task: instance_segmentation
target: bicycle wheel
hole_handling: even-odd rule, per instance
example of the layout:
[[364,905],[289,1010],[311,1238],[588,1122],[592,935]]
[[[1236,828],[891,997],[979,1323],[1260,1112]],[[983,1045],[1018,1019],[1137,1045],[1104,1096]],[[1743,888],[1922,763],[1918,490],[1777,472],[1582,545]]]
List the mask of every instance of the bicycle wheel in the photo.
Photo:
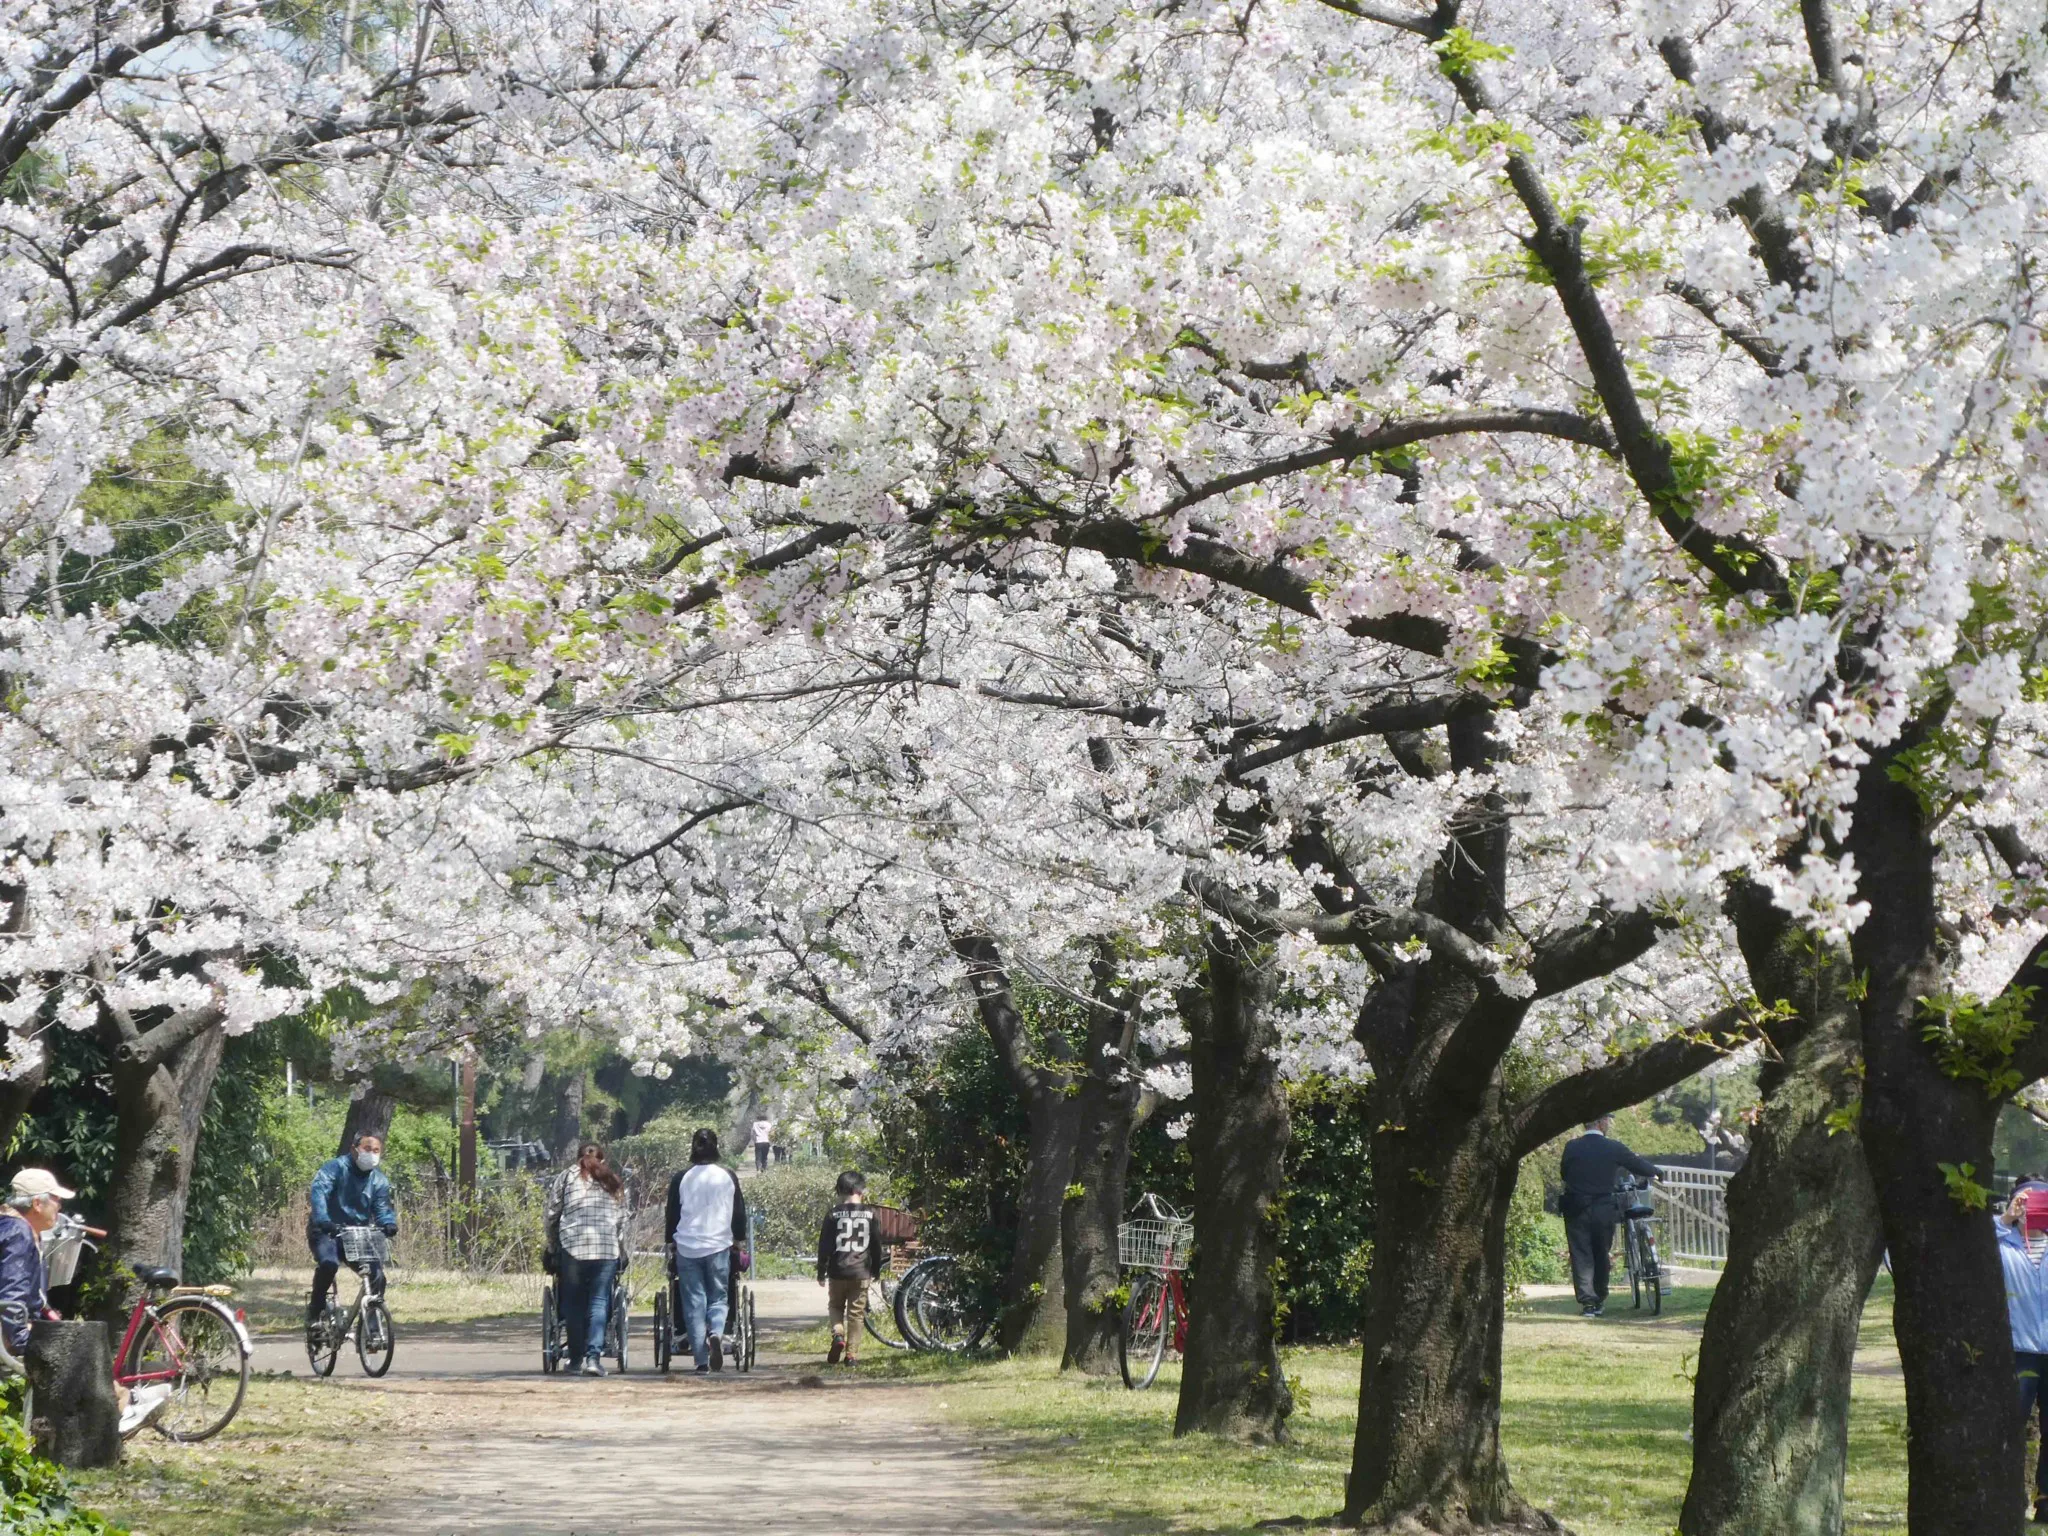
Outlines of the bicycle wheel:
[[1630,1221],[1624,1228],[1624,1258],[1626,1271],[1631,1284],[1632,1302],[1635,1309],[1640,1310],[1642,1304],[1639,1242],[1636,1224]]
[[395,1352],[395,1323],[382,1296],[373,1295],[365,1298],[356,1333],[356,1347],[363,1370],[370,1377],[382,1377],[390,1368]]
[[321,1316],[306,1325],[305,1341],[310,1365],[317,1378],[331,1375],[337,1362],[342,1340],[339,1310],[331,1306],[324,1310]]
[[542,1345],[542,1366],[544,1373],[555,1373],[561,1361],[562,1345],[555,1292],[552,1285],[546,1285],[543,1291],[541,1315]]
[[904,1277],[897,1287],[892,1306],[892,1314],[898,1331],[905,1341],[906,1347],[917,1352],[926,1352],[934,1346],[920,1332],[915,1310],[916,1301],[923,1287],[926,1261],[920,1261]]
[[1661,1315],[1661,1303],[1664,1285],[1660,1263],[1656,1251],[1654,1237],[1646,1231],[1643,1236],[1641,1250],[1643,1258],[1644,1282],[1648,1290],[1653,1317]]
[[662,1373],[669,1372],[673,1351],[673,1336],[667,1291],[665,1287],[656,1297],[654,1305],[653,1338],[652,1344],[655,1368]]
[[902,1334],[895,1315],[895,1297],[900,1288],[900,1282],[885,1274],[874,1278],[869,1284],[864,1322],[865,1331],[879,1344],[892,1349],[907,1349],[912,1346]]
[[165,1302],[131,1345],[120,1376],[124,1385],[144,1386],[170,1384],[172,1397],[152,1426],[166,1438],[183,1443],[202,1441],[222,1431],[240,1409],[248,1381],[249,1360],[231,1312],[217,1302],[205,1297],[181,1297]]
[[1133,1278],[1119,1333],[1119,1364],[1126,1388],[1143,1391],[1155,1382],[1174,1331],[1174,1310],[1171,1292],[1162,1274],[1147,1269]]
[[961,1353],[973,1349],[985,1334],[989,1320],[955,1257],[937,1256],[921,1262],[918,1268],[925,1271],[915,1297],[916,1334],[925,1341],[924,1347],[936,1352]]

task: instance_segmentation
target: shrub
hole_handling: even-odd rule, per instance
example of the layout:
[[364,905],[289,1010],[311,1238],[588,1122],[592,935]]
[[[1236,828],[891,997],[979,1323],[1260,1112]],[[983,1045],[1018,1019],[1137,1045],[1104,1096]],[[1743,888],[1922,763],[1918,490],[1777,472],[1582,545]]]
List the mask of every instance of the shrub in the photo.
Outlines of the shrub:
[[12,1536],[125,1536],[124,1529],[72,1503],[68,1481],[60,1468],[34,1454],[32,1443],[21,1419],[22,1384],[17,1377],[0,1400],[0,1531]]

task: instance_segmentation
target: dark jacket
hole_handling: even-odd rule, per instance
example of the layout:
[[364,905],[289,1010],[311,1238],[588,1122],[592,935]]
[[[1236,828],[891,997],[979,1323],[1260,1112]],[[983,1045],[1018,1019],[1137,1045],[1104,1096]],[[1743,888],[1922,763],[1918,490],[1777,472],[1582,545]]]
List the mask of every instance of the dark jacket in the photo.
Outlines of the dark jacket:
[[821,1228],[817,1260],[817,1277],[837,1279],[875,1278],[881,1274],[883,1254],[874,1207],[864,1204],[840,1204],[824,1218]]
[[393,1235],[398,1227],[392,1186],[380,1167],[364,1174],[355,1164],[352,1157],[344,1155],[331,1159],[316,1172],[309,1191],[309,1223],[314,1233],[331,1233],[345,1226],[376,1226]]
[[26,1345],[30,1323],[47,1310],[46,1273],[37,1235],[26,1220],[10,1216],[0,1216],[0,1308],[8,1313],[4,1334],[9,1349],[17,1353]]
[[1619,1172],[1626,1170],[1645,1180],[1655,1176],[1656,1168],[1616,1139],[1590,1131],[1568,1142],[1563,1151],[1560,1168],[1564,1190],[1559,1209],[1567,1218],[1602,1207],[1613,1208],[1613,1197]]

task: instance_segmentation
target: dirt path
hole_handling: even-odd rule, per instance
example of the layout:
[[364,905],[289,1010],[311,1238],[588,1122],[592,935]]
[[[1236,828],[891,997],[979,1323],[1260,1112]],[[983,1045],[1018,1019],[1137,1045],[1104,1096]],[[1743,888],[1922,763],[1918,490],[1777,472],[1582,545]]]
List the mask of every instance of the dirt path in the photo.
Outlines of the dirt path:
[[[996,1480],[976,1453],[939,1426],[927,1389],[859,1381],[791,1356],[777,1343],[821,1320],[820,1291],[805,1282],[772,1282],[761,1287],[763,1346],[760,1365],[751,1376],[653,1373],[643,1335],[634,1371],[600,1380],[538,1373],[535,1325],[522,1320],[424,1327],[403,1332],[392,1375],[377,1383],[350,1376],[346,1360],[332,1386],[379,1399],[391,1430],[375,1461],[389,1476],[376,1498],[331,1528],[354,1536],[587,1536],[718,1531],[815,1536],[1033,1536],[1077,1529],[1071,1521],[1021,1513],[1012,1488]],[[258,1369],[307,1371],[293,1340],[261,1342]]]

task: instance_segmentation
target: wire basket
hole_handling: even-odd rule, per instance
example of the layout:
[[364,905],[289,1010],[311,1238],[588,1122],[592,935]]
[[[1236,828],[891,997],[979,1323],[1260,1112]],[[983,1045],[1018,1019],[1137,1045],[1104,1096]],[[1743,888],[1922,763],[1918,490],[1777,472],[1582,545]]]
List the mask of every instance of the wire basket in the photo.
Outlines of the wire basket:
[[42,1252],[46,1271],[46,1285],[52,1289],[73,1283],[82,1253],[87,1244],[82,1223],[67,1224],[52,1231],[44,1241]]
[[1164,1270],[1184,1270],[1193,1244],[1193,1222],[1182,1219],[1155,1219],[1147,1218],[1120,1223],[1118,1230],[1119,1263],[1124,1267]]
[[380,1228],[348,1225],[340,1230],[339,1239],[343,1258],[351,1264],[387,1264],[389,1255],[389,1240]]

